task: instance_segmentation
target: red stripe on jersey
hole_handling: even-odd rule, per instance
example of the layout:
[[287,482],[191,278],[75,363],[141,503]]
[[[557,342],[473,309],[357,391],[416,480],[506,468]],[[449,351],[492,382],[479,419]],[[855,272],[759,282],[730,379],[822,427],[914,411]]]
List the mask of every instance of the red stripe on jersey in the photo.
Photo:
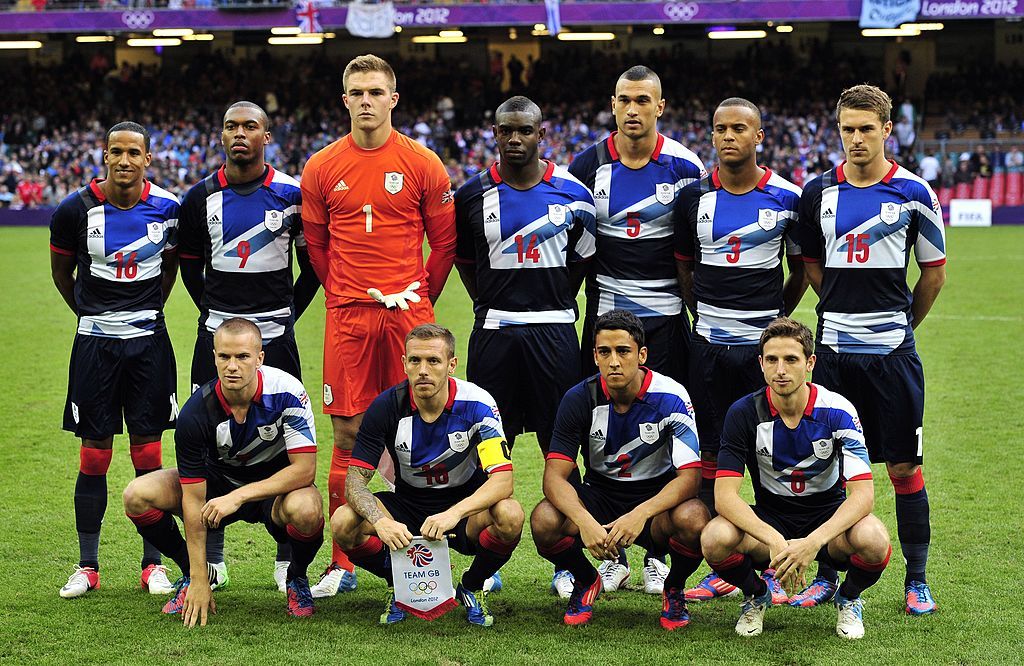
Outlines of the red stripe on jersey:
[[891,180],[897,171],[900,166],[893,160],[889,160],[892,166],[887,173],[880,182],[888,184]]
[[872,480],[874,478],[870,472],[866,472],[845,480],[848,482],[868,480]]
[[317,453],[317,446],[312,445],[310,446],[306,446],[294,448],[286,449],[286,452],[289,454]]
[[179,479],[181,485],[187,485],[206,482],[206,478],[181,477]]
[[226,165],[222,165],[216,172],[217,181],[220,187],[225,188],[229,185],[226,176]]
[[142,201],[147,201],[151,188],[151,184],[147,179],[144,184],[140,199]]
[[810,392],[807,403],[803,412],[805,416],[811,416],[815,405],[818,392],[817,386],[812,383],[807,382]]
[[695,469],[702,467],[701,461],[695,461],[690,463],[685,464],[677,468],[677,470]]
[[744,473],[731,470],[718,469],[716,473],[716,478],[735,478],[737,477],[742,478]]
[[764,191],[764,189],[771,177],[773,173],[766,167],[762,167],[765,172],[763,176],[759,181],[756,186],[757,189]]
[[718,167],[716,166],[712,172],[711,177],[712,183],[716,189],[721,189],[722,185],[718,173]]
[[691,262],[695,260],[695,257],[681,254],[677,252],[674,252],[674,256],[676,260]]
[[489,471],[488,474],[493,474],[501,472],[510,472],[514,469],[511,463],[507,464],[501,465]]
[[821,260],[819,258],[815,258],[804,255],[799,255],[804,263],[821,263]]
[[74,256],[75,252],[71,250],[67,250],[56,246],[51,243],[49,247],[51,251],[57,254],[68,256]]
[[350,466],[358,467],[363,469],[374,470],[376,469],[376,466],[358,459],[352,458],[350,461]]
[[502,181],[499,171],[497,161],[489,169],[491,180],[496,184],[500,184]]
[[645,376],[642,382],[640,389],[637,394],[636,398],[641,399],[645,396],[653,379],[653,372],[644,366],[640,366],[640,369],[645,371]]
[[550,182],[553,173],[555,169],[555,163],[548,161],[542,180],[546,182]]
[[657,160],[660,155],[664,145],[665,139],[664,135],[658,133],[657,138],[656,144],[651,156],[651,160]]
[[89,183],[89,188],[93,195],[97,198],[99,202],[103,203],[106,201],[106,197],[100,185],[100,183],[104,180],[95,178]]
[[575,464],[576,460],[564,454],[556,452],[549,452],[545,459],[548,460],[561,460],[569,462]]
[[611,159],[617,161],[620,159],[617,151],[615,147],[614,138],[618,132],[614,130],[610,135],[606,141],[609,154]]
[[918,262],[920,267],[936,267],[945,265],[948,260],[944,257],[938,260],[927,262]]
[[273,181],[274,176],[275,172],[272,166],[266,163],[267,174],[264,180],[264,186],[269,186]]

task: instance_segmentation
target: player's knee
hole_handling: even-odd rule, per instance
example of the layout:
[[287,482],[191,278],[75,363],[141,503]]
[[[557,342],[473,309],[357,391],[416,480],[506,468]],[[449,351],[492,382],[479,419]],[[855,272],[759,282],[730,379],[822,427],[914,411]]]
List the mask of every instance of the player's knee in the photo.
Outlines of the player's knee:
[[707,523],[702,532],[700,540],[702,553],[708,561],[719,561],[730,555],[735,541],[737,530],[733,525],[723,518],[717,517]]
[[304,492],[292,498],[286,505],[286,522],[292,525],[300,531],[307,534],[315,531],[322,525],[323,519],[322,501],[318,492]]
[[531,515],[530,525],[534,540],[539,545],[543,545],[542,542],[554,541],[558,535],[557,533],[562,522],[562,518],[559,512],[546,499],[536,506]]
[[882,561],[888,552],[890,545],[890,538],[886,526],[876,517],[870,514],[859,521],[850,530],[848,538],[860,557],[869,562],[875,562]]
[[133,515],[138,515],[152,508],[144,490],[146,483],[145,477],[141,477],[131,481],[122,493],[123,502],[126,513]]
[[892,478],[902,479],[915,476],[921,469],[921,465],[910,462],[902,463],[886,463],[888,475]]
[[359,534],[358,527],[361,520],[359,516],[347,505],[343,505],[337,509],[331,517],[330,523],[332,538],[343,549],[355,547]]
[[704,530],[710,519],[710,514],[707,508],[700,500],[690,499],[675,508],[671,514],[674,529],[683,542],[696,542]]
[[525,514],[521,506],[516,500],[510,498],[499,501],[491,510],[491,514],[494,520],[494,527],[503,537],[516,538],[521,534],[525,520]]

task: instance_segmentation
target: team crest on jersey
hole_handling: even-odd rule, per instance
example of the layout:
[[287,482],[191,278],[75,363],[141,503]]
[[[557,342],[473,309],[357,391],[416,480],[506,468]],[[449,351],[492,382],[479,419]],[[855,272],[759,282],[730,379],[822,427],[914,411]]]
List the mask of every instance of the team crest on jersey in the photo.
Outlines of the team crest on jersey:
[[567,215],[567,206],[562,204],[548,204],[548,218],[551,223],[557,225],[565,224]]
[[469,447],[470,439],[467,432],[454,432],[448,434],[450,446],[453,451],[460,453],[466,450]]
[[657,423],[641,423],[639,426],[640,439],[647,444],[654,444],[658,439],[660,434]]
[[778,216],[778,211],[771,209],[759,209],[757,222],[759,227],[766,231],[770,231],[777,226]]
[[276,424],[267,424],[269,425],[264,425],[257,428],[260,438],[265,441],[273,441],[278,436],[278,429]]
[[825,460],[831,457],[833,452],[833,443],[831,439],[820,439],[812,442],[813,451],[816,458]]
[[897,222],[900,217],[901,206],[899,204],[892,202],[883,202],[881,206],[879,217],[886,225],[891,225]]
[[283,215],[282,211],[276,210],[267,210],[265,213],[264,224],[267,229],[272,232],[277,232],[282,227],[284,215]]
[[664,205],[672,204],[674,197],[674,186],[670,183],[658,183],[656,189],[655,196],[657,201]]
[[323,386],[323,405],[331,405],[334,401],[332,388],[331,385],[325,383]]
[[404,181],[404,175],[399,172],[386,172],[384,175],[384,189],[390,194],[394,195],[398,193],[403,189]]
[[164,236],[164,223],[160,222],[152,222],[147,224],[147,237],[152,243],[157,244],[163,240]]

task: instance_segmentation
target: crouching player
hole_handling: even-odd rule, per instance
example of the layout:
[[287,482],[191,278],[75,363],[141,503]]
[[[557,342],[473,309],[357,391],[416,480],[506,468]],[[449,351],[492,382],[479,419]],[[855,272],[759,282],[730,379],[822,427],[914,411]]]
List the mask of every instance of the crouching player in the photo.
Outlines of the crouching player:
[[[406,336],[403,363],[408,379],[385,391],[372,402],[359,428],[346,487],[347,504],[339,507],[330,518],[333,538],[353,563],[382,578],[393,588],[390,551],[407,547],[415,533],[434,541],[449,536],[451,546],[460,553],[476,555],[457,587],[455,596],[466,609],[468,622],[489,628],[493,623],[483,590],[484,582],[509,560],[519,541],[525,517],[519,502],[512,499],[513,479],[510,455],[493,397],[476,385],[452,378],[456,367],[455,340],[450,331],[433,323],[414,327]],[[372,493],[366,487],[385,448],[396,463],[395,491]],[[396,605],[393,592],[379,622],[390,625],[405,619],[407,613]]]
[[[538,552],[560,569],[569,570],[575,581],[563,622],[579,626],[590,621],[594,601],[602,589],[602,579],[583,551],[583,546],[598,560],[616,560],[620,549],[636,543],[656,554],[672,553],[671,565],[664,584],[661,626],[670,631],[690,623],[684,596],[685,581],[702,562],[698,539],[710,516],[705,506],[697,498],[701,468],[695,422],[689,398],[683,386],[666,376],[643,367],[647,357],[642,321],[626,310],[614,310],[598,317],[595,323],[594,357],[600,373],[571,388],[560,403],[542,483],[545,497],[531,515],[531,527]],[[586,474],[580,484],[570,481],[582,447]]]
[[[849,573],[834,600],[838,608],[837,635],[852,639],[864,636],[861,592],[878,581],[892,553],[886,528],[872,513],[874,488],[860,421],[852,405],[844,397],[805,380],[814,367],[813,335],[806,326],[788,318],[777,318],[762,333],[759,344],[760,361],[767,386],[738,400],[729,410],[725,419],[715,489],[716,508],[719,516],[709,523],[701,538],[703,553],[712,568],[726,581],[740,588],[745,596],[736,630],[742,637],[761,634],[765,609],[772,604],[770,590],[754,571],[755,565],[770,563],[780,581],[788,587],[803,585],[806,568],[817,558]],[[744,466],[750,470],[756,503],[750,507],[739,495]]]
[[[213,338],[217,378],[198,389],[181,409],[175,433],[177,468],[152,472],[133,481],[124,492],[125,511],[142,536],[176,562],[182,572],[175,595],[164,607],[165,614],[181,613],[186,626],[205,625],[209,613],[215,611],[206,562],[206,530],[220,528],[239,520],[263,524],[278,543],[288,542],[293,552],[286,579],[288,615],[299,617],[312,615],[314,608],[306,571],[323,541],[322,497],[315,487],[316,451],[314,420],[307,395],[300,381],[283,371],[262,365],[261,330],[246,319],[230,318],[218,327]],[[172,514],[182,514],[186,535],[183,539]]]

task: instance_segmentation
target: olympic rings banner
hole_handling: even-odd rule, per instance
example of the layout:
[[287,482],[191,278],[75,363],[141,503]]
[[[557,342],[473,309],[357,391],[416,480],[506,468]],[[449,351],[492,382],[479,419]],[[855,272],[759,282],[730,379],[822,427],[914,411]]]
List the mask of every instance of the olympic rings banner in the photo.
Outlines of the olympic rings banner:
[[423,619],[432,620],[442,616],[458,605],[454,597],[448,540],[432,541],[416,536],[406,548],[391,551],[391,560],[396,606]]

